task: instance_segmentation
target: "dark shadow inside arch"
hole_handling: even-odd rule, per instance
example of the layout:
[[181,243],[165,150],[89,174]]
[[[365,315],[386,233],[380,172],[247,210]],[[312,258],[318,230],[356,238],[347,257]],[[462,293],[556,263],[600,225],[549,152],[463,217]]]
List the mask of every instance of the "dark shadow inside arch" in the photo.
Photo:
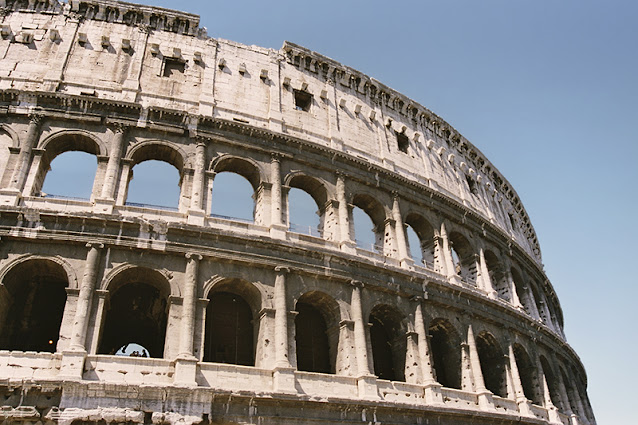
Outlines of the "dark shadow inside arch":
[[339,308],[337,302],[327,294],[316,291],[311,291],[301,296],[296,304],[297,315],[295,319],[295,336],[297,363],[297,370],[322,373],[335,373],[336,365],[337,346],[339,341]]
[[549,392],[550,398],[552,402],[558,409],[562,411],[563,407],[560,396],[558,380],[554,373],[554,372],[546,358],[544,356],[540,356],[540,361],[542,369]]
[[516,269],[512,268],[511,271],[513,281],[517,296],[523,307],[526,313],[531,316],[533,313],[533,302],[530,296],[530,292],[525,284],[521,275]]
[[536,368],[531,361],[529,356],[523,347],[516,343],[513,348],[515,359],[524,393],[525,397],[533,403],[538,405],[542,405],[542,399],[537,389],[538,384],[537,379],[537,373]]
[[66,287],[68,287],[68,278],[63,268],[58,264],[52,261],[43,259],[26,261],[17,265],[7,273],[0,288],[0,296],[3,300],[0,310],[0,348],[8,350],[55,352],[59,338],[61,325],[66,299]]
[[507,301],[511,300],[509,284],[507,280],[507,276],[502,262],[491,250],[485,250],[484,255],[491,283],[499,298]]
[[476,284],[476,277],[477,273],[476,266],[475,253],[468,240],[462,235],[456,232],[452,232],[449,236],[450,246],[456,274],[461,277],[461,279],[467,283]]
[[402,329],[402,320],[398,311],[392,307],[387,305],[378,305],[373,308],[369,316],[370,330],[370,340],[371,344],[374,368],[374,373],[381,379],[396,381],[405,381],[405,362],[406,344],[405,333]]
[[504,354],[496,339],[490,334],[483,332],[476,339],[476,346],[481,367],[481,371],[483,375],[485,387],[494,394],[503,397],[507,397],[506,371]]
[[430,344],[430,350],[436,376],[436,379],[442,386],[450,388],[461,389],[461,351],[460,340],[454,328],[445,320],[441,319],[437,319],[430,324],[428,332]]
[[222,363],[252,366],[254,362],[252,312],[248,303],[239,295],[224,291],[211,293],[209,297],[209,303],[207,307],[204,352],[204,361]]
[[153,270],[136,267],[121,272],[112,282],[110,286],[110,307],[105,315],[103,330],[98,352],[102,354],[109,354],[114,355],[122,346],[132,343],[139,344],[147,349],[149,357],[162,358],[164,354],[165,339],[168,314],[168,297],[170,290],[168,283],[162,275]]

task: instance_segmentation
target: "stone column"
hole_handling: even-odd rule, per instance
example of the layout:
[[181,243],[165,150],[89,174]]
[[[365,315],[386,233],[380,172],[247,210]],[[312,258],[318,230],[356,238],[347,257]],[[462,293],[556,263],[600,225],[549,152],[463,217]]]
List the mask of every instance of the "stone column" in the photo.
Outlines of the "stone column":
[[204,141],[200,139],[196,145],[196,152],[192,185],[191,188],[191,198],[190,207],[188,211],[188,220],[189,224],[203,225],[204,221],[205,213],[202,205],[205,185],[206,159],[206,145]]
[[31,163],[29,169],[22,191],[22,196],[26,197],[38,194],[35,190],[36,186],[40,186],[40,193],[43,181],[39,181],[39,185],[36,181],[37,178],[44,179],[44,175],[38,177],[41,162],[42,158],[46,151],[43,149],[34,148],[31,150],[32,156]]
[[193,347],[197,298],[198,278],[199,263],[202,259],[201,255],[193,253],[187,253],[185,256],[187,260],[184,285],[184,292],[183,296],[179,346],[179,353],[176,361],[174,383],[187,386],[196,386],[196,375],[197,359],[193,354]]
[[100,250],[105,246],[101,243],[89,243],[85,245],[89,250],[87,255],[75,313],[72,331],[70,349],[73,351],[81,351],[86,352],[86,345],[85,347],[87,329],[91,311],[91,306],[96,285],[98,269],[100,258]]
[[124,144],[126,127],[120,124],[116,124],[113,129],[113,134],[108,162],[101,194],[101,198],[110,200],[114,200],[115,191],[118,180],[117,178]]
[[27,175],[30,167],[32,149],[36,147],[40,134],[40,127],[43,117],[37,114],[30,115],[30,120],[27,131],[27,134],[21,146],[20,152],[9,184],[9,188],[20,193],[24,186]]
[[286,287],[286,276],[290,271],[289,267],[277,266],[275,269],[276,275],[274,289],[275,327],[274,339],[275,343],[275,368],[273,376],[274,382],[273,381],[275,392],[296,393],[295,384],[294,369],[292,368],[289,357],[288,342],[288,313]]
[[421,368],[424,390],[425,403],[429,404],[442,404],[441,385],[434,378],[433,364],[430,356],[430,352],[428,344],[428,338],[425,326],[423,314],[423,297],[415,297],[414,300],[416,304],[415,315],[415,329],[418,339],[418,344],[419,360]]
[[362,282],[353,280],[351,283],[352,288],[351,307],[351,313],[354,324],[354,335],[355,351],[357,363],[357,374],[359,395],[361,398],[374,399],[379,398],[376,384],[376,376],[373,375],[370,368],[368,356],[368,347],[366,335],[367,324],[364,320],[363,315],[361,295],[361,290],[364,286]]
[[392,216],[395,222],[395,228],[396,240],[398,251],[398,257],[402,266],[409,266],[414,263],[408,250],[405,228],[400,210],[399,197],[395,192],[393,199]]
[[447,262],[446,257],[444,253],[443,242],[443,238],[439,235],[434,235],[434,270],[444,276],[447,276]]
[[479,269],[481,277],[482,285],[482,289],[487,292],[488,297],[495,300],[498,296],[491,281],[491,279],[485,258],[484,252],[483,248],[480,248],[479,255]]
[[345,181],[345,177],[342,173],[337,173],[337,179],[336,186],[338,206],[339,226],[339,239],[342,251],[353,253],[355,252],[355,245],[351,238],[350,231],[350,223],[348,205],[346,196]]
[[527,416],[533,416],[531,409],[531,402],[526,398],[520,376],[514,353],[513,345],[510,342],[508,349],[509,368],[513,389],[515,399],[521,414]]
[[467,336],[467,341],[469,356],[471,371],[476,393],[478,394],[479,406],[482,410],[493,410],[494,408],[492,394],[485,386],[483,375],[482,373],[480,361],[471,323],[468,327]]
[[119,182],[119,187],[117,192],[117,196],[116,205],[124,205],[126,201],[128,189],[128,184],[130,180],[131,174],[130,176],[132,165],[132,160],[128,159],[122,159],[121,162],[122,167]]
[[286,234],[286,228],[283,224],[282,217],[282,192],[281,171],[280,156],[276,154],[272,154],[271,159],[271,179],[272,183],[271,192],[271,228],[270,233],[272,237],[284,239]]

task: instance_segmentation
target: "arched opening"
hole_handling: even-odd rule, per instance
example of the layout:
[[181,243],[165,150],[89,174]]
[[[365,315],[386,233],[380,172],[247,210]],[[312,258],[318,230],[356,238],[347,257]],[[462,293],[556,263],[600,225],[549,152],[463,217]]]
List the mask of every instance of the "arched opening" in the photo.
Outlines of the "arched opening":
[[502,263],[496,255],[491,250],[485,250],[484,256],[490,280],[494,289],[497,293],[498,297],[506,301],[511,301],[509,283],[507,279],[507,274],[505,273],[505,269]]
[[491,334],[484,332],[476,338],[476,346],[478,354],[485,385],[486,388],[494,394],[503,397],[507,397],[507,391],[505,361],[504,353],[496,340]]
[[461,356],[460,341],[457,333],[447,320],[437,319],[432,322],[429,327],[428,332],[430,344],[430,350],[437,382],[439,382],[443,387],[461,389]]
[[34,195],[68,197],[87,199],[92,198],[97,167],[97,156],[101,154],[99,145],[91,138],[83,134],[68,133],[54,138],[46,142],[45,150],[42,155],[31,192]]
[[534,283],[531,283],[530,287],[536,306],[539,315],[539,319],[545,324],[547,325],[548,321],[547,312],[545,308],[545,303],[544,298],[542,298],[536,287]]
[[337,351],[339,340],[339,308],[337,302],[327,294],[317,291],[311,291],[301,296],[296,304],[297,315],[295,319],[295,334],[297,365],[297,369],[301,371],[324,373],[335,373]]
[[548,361],[544,356],[540,356],[540,361],[542,369],[549,392],[550,398],[552,402],[559,410],[563,410],[562,402],[561,402],[558,382],[554,373]]
[[256,319],[261,309],[261,295],[258,289],[250,283],[239,279],[226,279],[215,284],[213,288],[208,295],[209,302],[206,309],[206,316],[204,342],[204,361],[251,366],[255,366],[255,339],[259,334],[259,320]]
[[130,173],[130,180],[128,188],[126,205],[158,207],[173,209],[178,209],[179,205],[181,182],[180,172],[176,167],[164,161],[156,160],[146,160],[134,166]]
[[516,269],[512,268],[511,271],[513,281],[517,296],[524,309],[527,314],[531,316],[533,310],[532,303],[527,286],[525,285],[521,275]]
[[407,232],[407,237],[411,256],[416,263],[431,269],[434,269],[434,230],[430,223],[421,216],[416,214],[409,214],[405,220]]
[[110,285],[110,307],[106,313],[100,346],[99,353],[114,355],[128,344],[137,344],[146,348],[149,357],[158,358],[163,358],[168,314],[168,296],[170,292],[169,285],[164,276],[153,270],[140,267],[132,267],[121,272],[114,278]]
[[204,349],[204,361],[222,363],[252,366],[254,362],[253,353],[253,327],[252,323],[253,318],[251,309],[247,302],[239,295],[227,292],[215,292],[209,295],[209,303],[207,307],[206,334]]
[[248,180],[241,175],[233,172],[221,172],[215,176],[212,195],[211,211],[211,215],[216,217],[234,220],[241,220],[250,222],[254,221],[255,204],[253,188]]
[[542,399],[537,389],[537,373],[536,368],[531,361],[529,356],[523,347],[516,343],[513,347],[514,355],[525,397],[529,400],[538,405],[542,405]]
[[366,250],[380,253],[384,252],[385,213],[381,204],[369,195],[355,195],[353,199],[353,204],[351,225],[351,229],[354,233],[354,238],[356,243],[359,248]]
[[564,385],[567,394],[568,400],[566,400],[571,408],[571,411],[579,415],[580,415],[584,412],[580,412],[580,411],[576,402],[577,398],[574,390],[574,386],[572,384],[570,379],[568,379],[567,374],[561,365],[559,368],[562,381]]
[[79,151],[68,151],[57,156],[51,161],[50,170],[46,175],[42,189],[42,196],[83,199],[87,200],[91,199],[97,167],[97,157],[91,154]]
[[457,232],[452,232],[449,237],[451,253],[455,269],[455,273],[465,282],[471,284],[476,284],[476,277],[477,271],[475,255],[476,255],[468,240],[464,236]]
[[68,287],[68,278],[64,268],[54,261],[43,259],[35,259],[20,263],[11,269],[4,278],[0,290],[0,304],[3,308],[0,312],[0,348],[7,350],[33,351],[44,352],[55,352],[60,335],[60,331],[66,300],[66,287]]
[[405,359],[406,347],[405,332],[402,332],[401,319],[400,313],[392,307],[387,305],[377,305],[372,310],[369,317],[370,329],[370,340],[371,344],[374,368],[374,373],[381,379],[396,381],[405,381]]
[[6,187],[11,174],[7,168],[11,154],[10,153],[9,148],[13,146],[13,139],[7,131],[0,127],[0,187]]
[[292,178],[288,184],[290,188],[288,195],[288,222],[290,230],[299,233],[309,234],[318,237],[322,237],[325,224],[325,211],[327,200],[327,193],[325,187],[316,179],[303,175],[297,175]]

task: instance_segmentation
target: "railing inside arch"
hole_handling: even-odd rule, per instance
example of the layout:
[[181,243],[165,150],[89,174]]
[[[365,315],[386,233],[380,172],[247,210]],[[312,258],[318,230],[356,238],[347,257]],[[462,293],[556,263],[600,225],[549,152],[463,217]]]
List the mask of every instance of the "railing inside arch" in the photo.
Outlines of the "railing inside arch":
[[372,243],[367,242],[363,242],[357,239],[355,239],[356,246],[360,249],[364,250],[365,251],[373,252],[379,254],[383,254],[384,248],[383,250],[383,245]]
[[254,220],[228,216],[217,214],[210,214],[210,216],[214,218],[218,218],[231,221],[235,221],[247,223],[254,223]]
[[172,211],[178,211],[180,210],[176,207],[164,206],[158,205],[146,204],[130,202],[126,202],[125,205],[128,206],[136,207],[141,208],[158,209]]
[[41,197],[43,198],[56,199],[65,200],[69,200],[85,202],[90,202],[90,198],[79,197],[75,197],[62,195],[50,194],[42,194]]
[[288,229],[292,232],[311,236],[321,238],[322,236],[321,232],[315,227],[311,226],[300,225],[294,224],[290,224]]

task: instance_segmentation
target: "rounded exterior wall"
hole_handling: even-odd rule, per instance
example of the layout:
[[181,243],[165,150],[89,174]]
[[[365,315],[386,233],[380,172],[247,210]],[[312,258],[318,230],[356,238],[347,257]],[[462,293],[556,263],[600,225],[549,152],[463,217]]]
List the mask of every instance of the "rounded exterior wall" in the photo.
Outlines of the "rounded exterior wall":
[[[469,424],[596,424],[586,393],[587,377],[579,358],[565,340],[562,311],[555,292],[544,273],[537,237],[516,191],[481,152],[436,114],[370,77],[288,41],[277,51],[207,37],[197,15],[109,0],[35,1],[2,0],[0,85],[0,392],[5,396],[1,415],[12,423],[247,423],[258,419],[265,423],[350,422]],[[138,164],[151,160],[165,162],[178,171],[179,198],[172,209],[129,202],[128,190]],[[45,194],[43,188],[53,160],[70,151],[82,151],[97,163],[90,196],[80,199]],[[227,172],[244,177],[252,192],[252,221],[215,215],[213,191]],[[304,230],[292,221],[291,190],[305,191],[317,205],[318,226]],[[364,246],[354,231],[359,211],[371,218],[374,243]]]

